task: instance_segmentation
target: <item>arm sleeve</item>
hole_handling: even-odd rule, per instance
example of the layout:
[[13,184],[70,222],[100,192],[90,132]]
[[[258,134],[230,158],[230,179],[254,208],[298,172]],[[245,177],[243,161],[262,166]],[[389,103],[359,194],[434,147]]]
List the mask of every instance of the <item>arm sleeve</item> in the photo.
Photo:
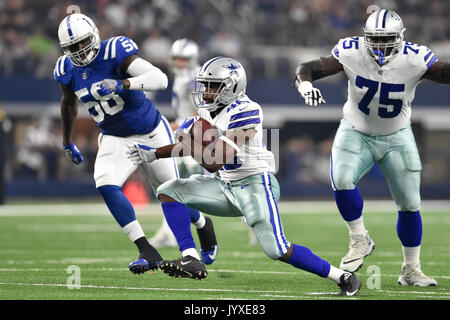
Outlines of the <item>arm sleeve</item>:
[[157,90],[166,89],[168,85],[168,80],[167,75],[158,68],[154,66],[149,62],[141,58],[137,58],[128,66],[127,73],[132,77],[127,79],[130,81],[130,90],[137,90],[150,91]]

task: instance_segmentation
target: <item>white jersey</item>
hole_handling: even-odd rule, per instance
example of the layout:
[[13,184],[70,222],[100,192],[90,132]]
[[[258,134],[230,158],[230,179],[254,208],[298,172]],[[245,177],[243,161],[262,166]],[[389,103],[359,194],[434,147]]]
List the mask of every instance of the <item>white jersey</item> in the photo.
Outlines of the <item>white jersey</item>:
[[252,139],[247,140],[235,157],[233,164],[227,164],[219,170],[220,177],[226,181],[231,181],[245,178],[251,175],[266,172],[270,172],[275,173],[275,162],[273,153],[266,148],[263,139],[263,113],[259,104],[252,101],[245,95],[223,109],[213,120],[209,112],[203,109],[199,109],[199,116],[205,119],[218,128],[221,134],[225,135],[227,131],[252,128],[256,130],[256,134]]
[[186,69],[181,72],[177,72],[175,75],[172,91],[172,98],[171,103],[172,107],[175,111],[176,115],[176,122],[180,124],[187,118],[195,115],[197,111],[194,105],[192,97],[192,93],[194,90],[194,80],[201,66],[196,66],[190,69]]
[[396,132],[410,125],[411,105],[415,95],[415,90],[423,75],[437,60],[436,55],[427,47],[404,41],[400,50],[392,60],[382,66],[370,57],[365,46],[363,37],[351,37],[349,38],[341,39],[331,52],[332,56],[342,64],[348,79],[348,97],[343,109],[344,118],[350,122],[356,130],[366,134],[375,135],[388,135]]

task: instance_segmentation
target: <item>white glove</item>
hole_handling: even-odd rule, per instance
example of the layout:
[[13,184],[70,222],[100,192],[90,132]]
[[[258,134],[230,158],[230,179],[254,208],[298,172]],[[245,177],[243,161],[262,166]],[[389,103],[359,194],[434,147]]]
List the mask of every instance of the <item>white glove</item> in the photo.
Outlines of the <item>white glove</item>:
[[127,158],[131,160],[135,165],[139,165],[145,162],[149,163],[154,161],[158,159],[158,158],[156,154],[156,149],[145,145],[137,144],[139,145],[134,145],[129,147],[129,150],[125,153],[127,154]]
[[307,81],[302,81],[298,87],[299,92],[305,100],[305,103],[310,106],[317,106],[318,104],[322,104],[326,103],[321,94],[320,90],[316,88],[314,88],[311,82]]

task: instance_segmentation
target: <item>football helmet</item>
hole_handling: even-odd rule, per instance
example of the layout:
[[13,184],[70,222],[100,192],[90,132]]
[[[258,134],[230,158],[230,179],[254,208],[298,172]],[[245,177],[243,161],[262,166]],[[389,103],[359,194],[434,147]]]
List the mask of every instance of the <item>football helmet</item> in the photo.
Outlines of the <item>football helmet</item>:
[[[64,53],[72,62],[75,66],[86,66],[94,60],[98,54],[100,47],[100,41],[99,32],[93,21],[85,15],[80,13],[76,13],[70,15],[63,19],[59,26],[58,34],[60,45]],[[77,44],[87,39],[91,41],[81,49],[78,50]]]
[[363,29],[364,31],[364,43],[370,57],[374,59],[381,66],[392,60],[399,52],[401,48],[405,30],[402,20],[398,14],[391,10],[382,9],[373,13],[369,16]]
[[181,58],[189,60],[190,67],[198,65],[199,51],[198,45],[194,42],[185,38],[179,39],[174,42],[171,48],[171,59]]
[[247,82],[246,73],[242,65],[236,60],[232,58],[219,56],[211,59],[204,63],[195,78],[195,88],[193,94],[194,102],[197,108],[204,108],[209,111],[214,111],[221,107],[227,106],[245,94]]

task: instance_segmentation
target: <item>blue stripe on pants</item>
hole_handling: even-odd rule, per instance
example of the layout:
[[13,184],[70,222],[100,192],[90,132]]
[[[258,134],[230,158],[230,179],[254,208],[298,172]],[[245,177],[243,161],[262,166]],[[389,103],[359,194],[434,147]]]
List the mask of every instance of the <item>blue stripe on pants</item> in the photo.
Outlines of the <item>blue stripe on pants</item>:
[[270,219],[275,237],[277,241],[277,245],[281,253],[284,254],[289,250],[289,247],[287,241],[284,236],[280,219],[274,196],[269,183],[270,179],[268,173],[262,174],[262,179],[266,195],[268,205],[270,213]]

